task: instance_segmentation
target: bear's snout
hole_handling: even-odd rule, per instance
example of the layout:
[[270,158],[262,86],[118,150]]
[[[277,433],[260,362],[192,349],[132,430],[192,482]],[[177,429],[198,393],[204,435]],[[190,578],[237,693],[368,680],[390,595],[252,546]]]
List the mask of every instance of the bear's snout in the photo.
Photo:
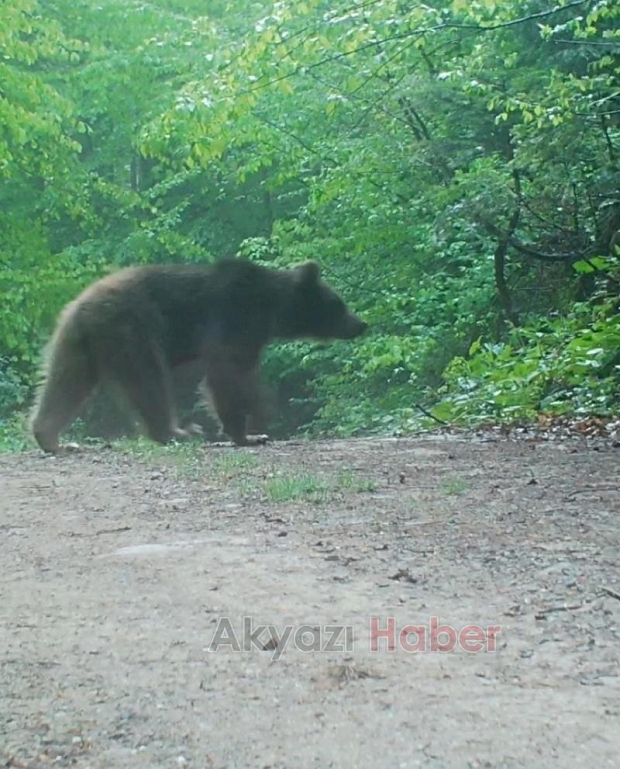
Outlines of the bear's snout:
[[368,324],[360,318],[352,313],[349,313],[341,331],[340,337],[344,339],[353,339],[363,334],[368,329]]

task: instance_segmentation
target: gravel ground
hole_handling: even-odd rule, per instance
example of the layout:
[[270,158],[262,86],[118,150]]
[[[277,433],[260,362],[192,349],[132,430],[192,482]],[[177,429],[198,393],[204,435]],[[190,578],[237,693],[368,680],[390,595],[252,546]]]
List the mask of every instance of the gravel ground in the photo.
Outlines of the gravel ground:
[[603,441],[471,440],[450,438],[277,443],[254,449],[193,445],[160,450],[143,442],[49,458],[34,452],[0,456],[0,766],[39,769],[43,767],[191,767],[297,769],[308,767],[548,768],[620,767],[620,450]]

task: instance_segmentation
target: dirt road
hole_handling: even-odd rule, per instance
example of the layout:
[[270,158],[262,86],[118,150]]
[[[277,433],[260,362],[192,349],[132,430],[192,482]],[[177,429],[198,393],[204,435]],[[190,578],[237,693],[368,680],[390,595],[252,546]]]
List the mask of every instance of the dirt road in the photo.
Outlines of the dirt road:
[[245,450],[186,446],[168,450],[94,449],[58,460],[33,453],[0,455],[0,766],[101,768],[186,767],[298,769],[307,767],[553,769],[620,767],[620,450],[603,444],[441,440],[437,439],[286,443]]

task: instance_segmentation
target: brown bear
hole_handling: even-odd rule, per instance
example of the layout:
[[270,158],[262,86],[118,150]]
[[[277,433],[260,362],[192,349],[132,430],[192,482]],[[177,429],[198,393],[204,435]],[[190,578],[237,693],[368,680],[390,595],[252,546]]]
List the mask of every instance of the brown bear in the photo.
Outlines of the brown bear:
[[77,416],[98,383],[107,382],[120,387],[143,422],[150,438],[160,443],[187,437],[188,432],[179,428],[171,395],[171,368],[194,361],[203,361],[206,371],[205,384],[224,432],[238,445],[247,445],[246,420],[259,409],[258,373],[261,351],[272,339],[351,339],[363,333],[367,326],[320,277],[319,265],[311,261],[287,270],[270,269],[242,259],[224,259],[210,266],[182,265],[154,265],[123,269],[94,283],[62,311],[48,349],[45,377],[34,408],[31,424],[37,443],[47,452],[59,452],[58,434]]

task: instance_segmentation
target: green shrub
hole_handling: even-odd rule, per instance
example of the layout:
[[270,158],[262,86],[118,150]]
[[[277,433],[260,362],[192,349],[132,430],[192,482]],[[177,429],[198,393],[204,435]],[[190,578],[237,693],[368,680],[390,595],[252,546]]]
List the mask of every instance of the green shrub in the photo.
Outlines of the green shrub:
[[470,347],[469,358],[457,357],[447,366],[444,376],[443,400],[434,413],[445,420],[472,422],[483,420],[504,421],[533,418],[537,413],[587,415],[592,414],[604,416],[617,412],[620,380],[620,316],[614,310],[612,302],[593,307],[586,303],[577,303],[567,317],[533,321],[525,328],[513,329],[505,342],[490,344],[477,341]]

